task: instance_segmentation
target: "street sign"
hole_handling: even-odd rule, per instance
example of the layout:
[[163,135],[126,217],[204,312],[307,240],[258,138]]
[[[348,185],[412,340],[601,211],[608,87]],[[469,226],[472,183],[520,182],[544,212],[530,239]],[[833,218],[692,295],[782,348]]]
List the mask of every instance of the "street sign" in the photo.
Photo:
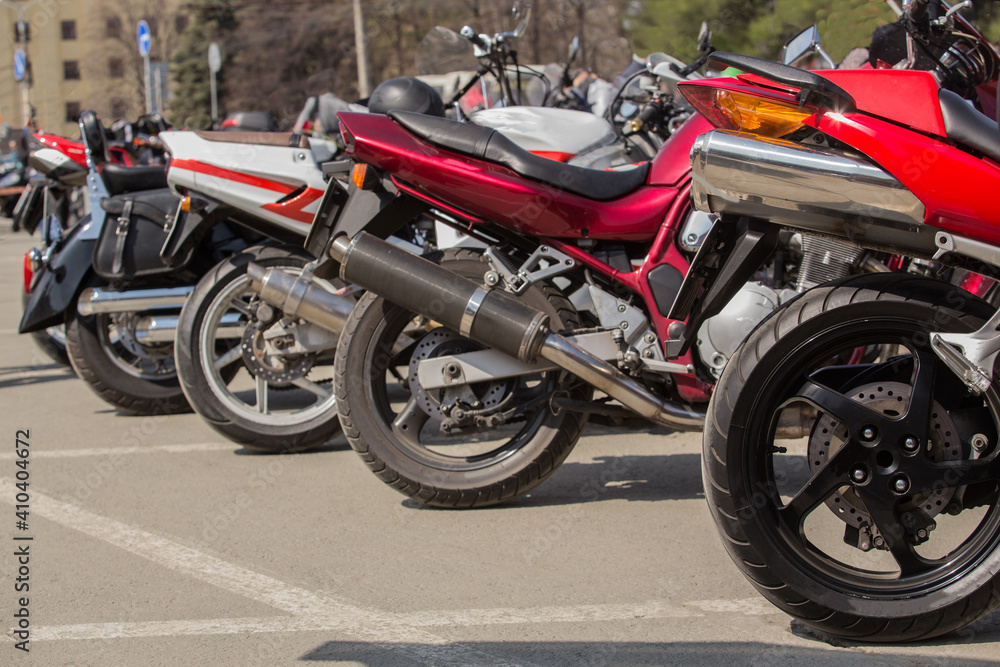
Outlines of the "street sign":
[[16,81],[20,82],[24,79],[26,72],[26,56],[23,49],[16,49],[14,57],[14,73]]
[[149,56],[151,44],[151,33],[148,23],[144,20],[139,20],[137,27],[137,40],[139,51],[141,56],[145,57]]
[[208,53],[208,61],[210,69],[213,73],[218,73],[221,69],[221,52],[216,42],[212,42],[209,46]]

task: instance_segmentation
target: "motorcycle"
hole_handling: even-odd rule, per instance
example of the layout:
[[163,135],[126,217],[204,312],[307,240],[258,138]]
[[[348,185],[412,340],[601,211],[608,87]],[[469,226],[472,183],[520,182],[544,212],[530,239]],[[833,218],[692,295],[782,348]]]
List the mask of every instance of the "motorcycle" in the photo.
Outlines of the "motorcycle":
[[[777,309],[735,350],[708,407],[702,462],[706,499],[730,557],[761,594],[785,612],[831,635],[865,641],[914,641],[960,629],[1000,606],[1000,395],[997,390],[1000,311],[967,291],[931,277],[888,273],[848,278],[818,286]],[[850,243],[861,248],[926,260],[993,278],[1000,276],[1000,218],[992,194],[1000,181],[1000,133],[994,120],[1000,54],[955,11],[937,0],[914,0],[871,47],[871,64],[918,66],[929,71],[875,70],[806,72],[743,56],[715,53],[714,60],[746,73],[737,77],[680,84],[689,101],[718,128],[698,139],[692,151],[694,205],[718,216],[671,310],[671,317],[687,317],[691,327],[718,310],[777,245],[780,229]]]
[[[40,257],[54,243],[89,213],[89,202],[86,194],[87,168],[85,143],[35,131],[33,138],[37,147],[28,155],[28,165],[34,173],[17,202],[12,214],[14,231],[23,229],[30,235],[40,228],[42,249],[34,252]],[[162,146],[150,140],[150,136],[137,133],[138,129],[151,130],[155,127],[166,128],[162,121],[151,127],[149,118],[143,117],[135,124],[118,121],[121,136],[107,142],[107,150],[110,164],[128,166],[147,165],[162,161]],[[70,366],[65,345],[65,326],[60,324],[30,333],[37,345],[50,358],[60,364]],[[27,304],[29,285],[26,280],[23,295],[23,306]],[[29,256],[25,256],[25,270],[31,272],[32,261]]]
[[[246,271],[251,261],[300,286],[319,272],[306,258],[321,255],[324,246],[311,235],[306,242],[307,252],[286,252],[292,261],[281,267],[283,250],[270,249],[257,258],[241,253],[203,278],[185,305],[178,326],[176,361],[181,384],[192,405],[217,430],[248,447],[268,451],[299,451],[322,445],[336,432],[335,395],[332,388],[334,354],[341,326],[322,328],[303,315],[308,309],[304,300],[297,307],[294,300],[278,308],[255,301]],[[503,132],[532,154],[552,159],[588,159],[595,145],[603,148],[616,137],[609,122],[585,112],[515,106],[516,98],[505,99],[506,106],[474,112],[465,118],[468,123],[503,128]],[[452,226],[420,216],[394,232],[393,243],[415,254],[441,248],[482,245]],[[421,100],[421,83],[403,77],[382,83],[369,101],[372,110],[382,114],[409,99],[408,108],[441,113],[446,105],[439,100]],[[525,15],[516,31],[489,36],[463,30],[487,48],[480,77],[511,71],[510,45],[523,31],[529,18]],[[341,283],[316,282],[323,287],[318,296],[342,323],[353,308],[359,289]],[[322,206],[319,201],[320,190],[302,192],[288,203],[303,199],[312,203],[301,220],[310,222],[318,204],[319,229],[346,200],[346,192],[331,187]],[[655,114],[641,132],[666,134],[668,114],[680,111],[656,98]],[[450,49],[467,48],[470,39],[437,27],[430,36],[447,42]],[[297,125],[303,128],[316,111],[316,100],[307,103]],[[244,197],[237,184],[218,182],[231,197]],[[223,377],[232,363],[244,364],[248,372]],[[453,93],[447,106],[454,108],[464,99],[462,89]],[[215,165],[237,164],[238,160],[218,155]],[[245,328],[222,325],[227,316]],[[465,84],[464,90],[473,90],[480,78]],[[427,45],[426,53],[435,54],[444,50]],[[435,69],[429,56],[422,65],[426,69]],[[322,123],[324,132],[334,132],[329,123]],[[436,211],[437,216],[448,216],[447,211]],[[207,174],[198,173],[202,185]],[[615,145],[615,154],[626,153]]]
[[[222,259],[266,239],[283,239],[295,248],[304,236],[307,201],[287,197],[297,179],[313,186],[309,193],[321,193],[326,184],[317,165],[303,164],[314,157],[310,145],[297,140],[290,146],[291,134],[242,136],[236,133],[163,132],[164,142],[175,141],[175,171],[171,177],[164,166],[130,167],[109,164],[105,132],[93,112],[80,117],[88,168],[83,174],[60,152],[57,171],[72,183],[85,176],[92,214],[67,231],[60,227],[58,215],[43,216],[43,249],[29,251],[26,260],[26,289],[29,299],[21,325],[21,333],[40,331],[66,322],[69,353],[76,371],[104,398],[126,413],[178,412],[189,409],[176,376],[173,345],[179,310],[194,289],[194,282]],[[191,169],[211,169],[213,154],[229,160],[235,152],[262,151],[282,166],[271,182],[266,169],[245,177],[271,198],[264,201],[258,192],[231,199],[215,193],[239,191],[240,184],[213,184],[211,175],[203,175],[199,186]],[[182,201],[167,186],[183,189]],[[267,143],[282,145],[274,151]]]
[[[712,382],[747,331],[795,289],[795,282],[779,274],[774,288],[748,280],[734,308],[703,327],[696,350],[667,357],[684,324],[665,317],[694,254],[711,225],[710,216],[690,210],[689,148],[710,123],[696,114],[675,129],[651,162],[618,171],[588,169],[536,157],[493,129],[394,111],[387,118],[341,113],[341,135],[355,164],[347,200],[319,211],[310,238],[324,272],[368,290],[346,318],[314,279],[298,279],[264,267],[249,266],[251,285],[272,308],[295,313],[341,333],[334,384],[342,425],[350,443],[383,481],[426,504],[443,507],[489,506],[527,492],[557,469],[579,437],[590,413],[617,419],[636,415],[679,430],[701,430]],[[428,215],[481,241],[486,251],[447,250],[428,259],[407,255],[381,240],[417,214]],[[811,248],[796,277],[803,289],[831,274],[847,274],[857,253],[848,245]],[[637,118],[653,117],[644,106],[636,111]],[[646,104],[663,105],[656,95]],[[593,399],[593,387],[606,396]]]
[[[226,258],[198,278],[170,332],[178,378],[188,402],[215,430],[249,448],[264,451],[295,451],[324,443],[340,431],[328,385],[332,370],[332,357],[323,351],[333,343],[328,332],[303,322],[278,322],[253,303],[246,291],[246,268],[250,261],[300,274],[314,259],[301,248],[329,181],[330,198],[344,189],[336,178],[346,175],[346,164],[338,163],[335,141],[305,138],[299,134],[217,132],[167,132],[161,136],[173,157],[167,177],[173,188],[200,209],[207,204],[228,207],[229,217],[274,240],[254,245]],[[294,137],[297,145],[289,147],[289,136]]]

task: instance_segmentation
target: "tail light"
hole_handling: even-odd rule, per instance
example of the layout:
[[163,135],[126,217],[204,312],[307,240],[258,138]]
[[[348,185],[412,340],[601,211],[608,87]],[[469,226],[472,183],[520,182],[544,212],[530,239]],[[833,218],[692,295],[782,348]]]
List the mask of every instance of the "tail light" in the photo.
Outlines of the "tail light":
[[801,107],[794,103],[741,91],[730,90],[701,85],[682,86],[682,92],[695,109],[718,128],[750,133],[766,137],[777,138],[791,133],[803,125],[805,120],[813,116],[818,110],[808,107]]
[[34,248],[25,253],[23,260],[23,268],[24,288],[25,294],[30,293],[30,288],[38,259],[35,257],[40,254]]

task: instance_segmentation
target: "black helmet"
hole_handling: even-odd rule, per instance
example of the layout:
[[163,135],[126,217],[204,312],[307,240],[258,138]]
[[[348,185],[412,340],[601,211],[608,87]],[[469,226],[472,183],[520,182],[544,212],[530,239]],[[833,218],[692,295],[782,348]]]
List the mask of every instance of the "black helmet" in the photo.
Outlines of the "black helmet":
[[368,101],[369,111],[375,113],[386,113],[391,110],[396,109],[442,117],[444,116],[444,106],[440,96],[433,87],[413,77],[395,77],[382,82],[373,92]]

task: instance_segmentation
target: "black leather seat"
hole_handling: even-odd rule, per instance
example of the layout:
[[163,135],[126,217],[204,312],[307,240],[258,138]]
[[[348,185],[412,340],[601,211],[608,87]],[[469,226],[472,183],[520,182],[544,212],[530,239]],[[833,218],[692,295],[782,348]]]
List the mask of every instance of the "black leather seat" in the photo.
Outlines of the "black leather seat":
[[1000,163],[1000,133],[995,122],[991,120],[968,104],[962,97],[942,88],[939,92],[939,98],[944,124],[948,138],[962,145],[972,149]]
[[406,111],[394,110],[387,114],[408,131],[432,144],[463,155],[500,164],[525,177],[592,200],[607,201],[623,197],[645,184],[649,169],[648,163],[636,168],[620,171],[605,171],[572,166],[535,155],[520,147],[494,129]]
[[131,192],[164,188],[168,186],[165,166],[139,166],[129,167],[111,164],[104,164],[101,174],[110,196]]

